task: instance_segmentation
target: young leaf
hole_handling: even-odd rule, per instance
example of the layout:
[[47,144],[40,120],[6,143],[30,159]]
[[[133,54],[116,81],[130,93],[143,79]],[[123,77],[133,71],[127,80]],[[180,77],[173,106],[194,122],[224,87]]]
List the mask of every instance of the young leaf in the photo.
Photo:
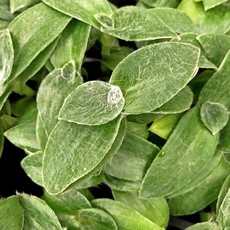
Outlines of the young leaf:
[[202,34],[197,37],[197,39],[201,45],[202,49],[203,49],[206,56],[209,60],[217,66],[219,67],[219,66],[223,60],[227,53],[230,48],[230,37],[229,35],[211,34]]
[[192,179],[193,175],[214,155],[218,140],[218,135],[212,135],[202,123],[199,118],[197,106],[188,112],[183,116],[171,135],[168,140],[152,163],[145,176],[140,193],[141,197],[145,198],[166,196],[171,194],[182,187],[186,183]]
[[8,29],[6,29],[1,31],[0,32],[0,96],[1,94],[1,97],[5,90],[5,87],[2,86],[5,84],[9,77],[11,73],[13,65],[14,57],[14,51],[10,33]]
[[[153,11],[146,9],[141,8],[132,6],[128,6],[117,9],[111,16],[98,12],[95,17],[101,25],[101,31],[124,40],[132,41],[153,40],[163,38],[171,38],[177,35],[172,31],[155,15]],[[148,23],[145,22],[148,21]]]
[[112,120],[116,118],[121,112],[124,106],[125,102],[121,91],[119,87],[111,85],[105,82],[101,81],[91,81],[83,84],[78,87],[66,98],[64,103],[60,111],[59,119],[80,124],[87,125],[99,125],[107,123]]
[[168,114],[161,117],[157,119],[156,118],[150,127],[149,130],[150,131],[153,133],[154,133],[164,139],[168,139],[170,135],[173,131],[179,121],[183,115],[184,114],[181,113],[177,114]]
[[119,63],[113,72],[110,81],[111,84],[119,86],[124,96],[126,103],[124,109],[125,113],[130,114],[138,114],[150,112],[161,106],[172,98],[193,78],[197,71],[197,65],[200,52],[199,49],[188,44],[171,42],[159,43],[141,48],[129,55]]
[[79,71],[84,57],[87,46],[89,36],[90,32],[90,26],[80,21],[76,20],[72,20],[65,29],[62,34],[60,38],[57,46],[54,52],[50,58],[50,60],[54,68],[61,68],[65,64],[72,60],[74,61],[76,66],[76,70]]
[[56,194],[60,193],[68,187],[68,186],[86,175],[96,167],[104,158],[110,149],[117,135],[121,121],[121,117],[119,117],[114,120],[106,124],[98,126],[86,126],[64,121],[59,121],[53,130],[49,138],[44,152],[43,165],[43,175],[44,185],[49,194]]
[[193,94],[189,87],[187,86],[183,89],[171,99],[160,107],[152,111],[152,113],[157,114],[174,114],[181,113],[189,109],[190,108],[193,101]]
[[23,229],[27,230],[34,229],[45,229],[62,230],[62,228],[59,222],[57,217],[51,208],[42,200],[34,196],[30,196],[25,194],[20,194],[18,195],[20,204],[22,207],[24,211],[24,225]]
[[40,2],[40,0],[10,0],[10,9],[12,13],[13,13],[20,10],[24,8],[27,8]]
[[8,230],[12,229],[17,230],[22,230],[23,228],[24,217],[23,214],[23,210],[19,203],[19,200],[17,196],[12,196],[5,199],[0,200],[0,229],[4,230]]
[[12,36],[14,48],[15,53],[14,64],[11,75],[9,81],[11,81],[24,71],[39,54],[42,51],[55,40],[58,36],[64,29],[71,19],[71,18],[56,11],[47,6],[43,2],[30,8],[23,13],[18,15],[11,23],[9,26],[9,30]]
[[150,165],[152,161],[159,151],[158,147],[154,145],[150,142],[135,135],[129,132],[127,132],[123,142],[120,148],[109,163],[106,166],[104,172],[114,177],[125,180],[134,181],[141,181],[146,171]]
[[97,229],[104,230],[116,230],[118,229],[116,223],[112,217],[111,215],[110,215],[106,212],[100,209],[95,208],[92,208],[88,209],[82,209],[77,212],[77,215],[80,227],[81,230],[99,230]]
[[30,154],[30,155],[26,157],[21,161],[21,165],[24,170],[26,173],[31,179],[33,181],[37,184],[41,186],[43,186],[42,175],[42,162],[43,154],[42,152],[38,152],[36,153]]
[[94,17],[95,14],[100,13],[107,15],[109,15],[113,12],[108,1],[106,0],[68,0],[64,1],[54,0],[43,0],[43,2],[57,10],[61,12],[77,19],[86,23],[99,29],[100,25]]
[[87,208],[91,208],[91,204],[90,203],[84,195],[79,191],[77,187],[74,187],[67,190],[61,194],[57,195],[49,195],[46,191],[42,197],[46,202],[55,212],[59,213],[63,213],[71,215],[75,215],[78,210]]
[[206,126],[212,133],[214,135],[224,128],[226,125],[228,121],[229,116],[228,115],[228,110],[222,105],[218,103],[209,102],[205,102],[205,103],[201,105],[200,113],[201,117],[201,119]]
[[188,230],[221,230],[219,226],[214,222],[205,222],[203,223],[199,223],[191,226],[185,229]]
[[219,5],[223,3],[229,1],[227,0],[203,0],[204,8],[206,11]]
[[[206,102],[209,101],[213,103],[215,102],[220,104],[223,105],[228,111],[230,108],[229,92],[230,84],[230,77],[229,79],[230,71],[230,67],[229,69],[230,61],[230,50],[226,55],[221,65],[218,70],[208,81],[203,88],[200,94],[199,99],[199,104],[201,104],[201,105]],[[215,93],[213,93],[213,89],[215,89]]]
[[223,183],[230,172],[230,167],[228,163],[223,160],[222,160],[218,166],[213,170],[213,172],[200,183],[195,187],[189,191],[183,194],[181,194],[169,200],[170,213],[173,215],[187,215],[195,213],[201,210],[217,199],[220,190]]
[[165,198],[147,199],[140,199],[137,192],[123,192],[115,190],[112,191],[115,200],[122,202],[128,206],[134,209],[147,218],[158,225],[162,227],[167,227],[169,219],[169,210],[167,202]]
[[10,129],[5,132],[5,136],[15,145],[19,147],[19,148],[33,150],[39,150],[40,148],[37,140],[36,133],[36,128],[35,130],[36,125],[37,113],[37,109],[33,109],[24,115],[13,128]]
[[135,229],[136,230],[143,230],[141,229],[150,230],[164,230],[156,224],[152,222],[148,219],[140,214],[140,213],[120,202],[111,200],[109,199],[96,199],[91,202],[93,207],[101,209],[109,213],[114,219],[117,225],[118,229],[122,229],[131,230]]
[[38,91],[37,98],[37,105],[39,113],[37,123],[37,134],[39,142],[43,151],[48,137],[57,123],[58,121],[58,115],[66,97],[76,88],[82,83],[82,78],[79,76],[74,79],[75,80],[68,81],[68,79],[64,79],[61,75],[61,70],[57,69],[50,73],[42,82]]

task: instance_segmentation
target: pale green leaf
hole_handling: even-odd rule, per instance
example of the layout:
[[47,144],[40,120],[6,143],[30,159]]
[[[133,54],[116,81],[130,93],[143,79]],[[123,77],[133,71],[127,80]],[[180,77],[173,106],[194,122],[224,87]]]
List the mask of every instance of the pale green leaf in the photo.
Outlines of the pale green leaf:
[[139,49],[126,57],[123,61],[119,63],[113,72],[110,82],[112,84],[120,87],[126,102],[124,109],[125,113],[130,114],[138,114],[150,112],[161,106],[175,96],[195,75],[198,69],[197,65],[200,52],[199,49],[188,44],[172,42],[167,42],[147,46]]
[[180,10],[189,16],[192,21],[196,24],[198,28],[198,32],[201,34],[205,33],[212,34],[226,34],[230,29],[230,11],[228,6],[220,5],[214,8],[207,11],[204,10],[203,3],[201,2],[194,2],[194,0],[182,0],[178,8]]
[[22,230],[23,228],[24,217],[23,214],[23,210],[19,203],[19,200],[17,196],[11,196],[13,197],[8,197],[10,198],[0,200],[0,229],[3,230]]
[[127,122],[127,131],[128,131],[144,139],[147,139],[149,135],[148,127],[147,124],[143,124],[134,122]]
[[110,15],[112,13],[112,9],[110,6],[109,2],[106,0],[67,0],[63,1],[55,0],[43,0],[46,4],[61,12],[70,16],[86,23],[99,29],[100,25],[94,17],[95,14],[101,13],[106,15]]
[[229,142],[230,138],[230,119],[229,119],[227,124],[224,128],[220,133],[220,137],[219,141],[218,148],[220,151],[230,153],[230,140]]
[[24,115],[17,123],[14,127],[6,131],[5,134],[6,138],[10,140],[12,143],[20,148],[24,149],[39,150],[40,148],[37,140],[36,133],[36,125],[37,113],[37,109],[33,109]]
[[100,13],[96,14],[95,17],[101,24],[101,31],[124,40],[132,41],[136,41],[151,40],[163,38],[171,38],[177,35],[167,27],[158,17],[152,10],[145,9],[137,7],[131,6],[128,6],[117,9],[111,16]]
[[160,107],[152,111],[152,113],[157,114],[168,114],[181,113],[189,109],[190,108],[193,101],[193,94],[192,92],[188,86],[187,86],[184,88],[171,99]]
[[212,133],[214,135],[224,128],[226,125],[228,121],[229,116],[228,115],[228,110],[222,105],[218,103],[214,103],[208,101],[201,105],[200,112],[201,119],[205,125]]
[[228,1],[229,0],[203,0],[204,8],[206,11],[219,5]]
[[141,2],[142,2],[146,5],[150,7],[170,7],[174,8],[179,4],[180,0],[169,0],[171,1],[165,0],[141,0]]
[[7,2],[7,6],[4,6],[2,2],[1,1],[0,10],[0,20],[5,20],[3,21],[9,22],[13,20],[14,16],[9,10],[8,4]]
[[104,172],[114,177],[125,180],[134,181],[141,181],[145,174],[152,161],[155,157],[159,151],[158,147],[154,145],[150,142],[131,133],[127,132],[122,144],[120,148],[109,163],[106,166]]
[[56,194],[60,193],[68,187],[68,186],[86,175],[96,167],[104,158],[112,146],[118,133],[121,120],[121,116],[106,124],[98,126],[86,126],[64,121],[59,121],[53,130],[49,138],[45,149],[43,161],[43,175],[44,185],[47,191],[51,194]]
[[22,9],[27,8],[40,2],[40,0],[10,0],[10,9],[13,14],[15,12]]
[[123,97],[122,93],[119,87],[110,84],[102,81],[91,81],[83,84],[78,87],[66,98],[64,103],[60,111],[59,119],[80,124],[87,125],[98,125],[107,123],[112,120],[116,118],[121,112],[124,106],[125,101]]
[[111,188],[115,190],[127,192],[131,192],[138,191],[140,189],[141,185],[141,181],[136,181],[124,180],[114,177],[113,177],[109,175],[105,175],[105,183]]
[[21,161],[21,165],[25,172],[26,172],[27,176],[31,178],[32,181],[41,186],[43,186],[42,175],[42,162],[43,154],[42,152],[38,152],[36,153],[30,154],[30,155],[26,157]]
[[42,82],[39,88],[37,96],[37,103],[39,114],[37,122],[37,134],[39,142],[43,151],[48,137],[57,123],[58,121],[58,115],[66,97],[77,87],[82,83],[82,78],[79,76],[73,80],[69,81],[61,76],[61,69],[56,69],[47,76]]
[[13,20],[9,26],[9,30],[11,34],[15,53],[14,64],[11,75],[9,81],[14,79],[25,70],[38,55],[42,51],[55,40],[64,29],[71,19],[71,18],[60,13],[54,10],[47,6],[43,2],[32,7],[20,14]]
[[198,108],[195,107],[188,112],[183,116],[166,143],[152,163],[145,176],[140,193],[142,198],[159,197],[169,195],[184,186],[184,184],[191,180],[193,176],[208,160],[212,158],[216,148],[218,140],[218,135],[212,135],[203,124],[200,120]]
[[119,229],[134,230],[132,229],[139,230],[144,230],[142,229],[149,230],[161,230],[163,229],[133,209],[120,202],[108,199],[96,199],[91,202],[93,207],[99,208],[106,211],[107,212],[113,217]]
[[4,91],[2,95],[1,93],[0,100],[0,109],[2,109],[9,96],[11,93],[12,88],[13,87],[9,86],[5,88],[4,88],[3,92]]
[[1,97],[5,90],[4,89],[3,84],[5,84],[9,77],[11,73],[13,65],[14,57],[14,50],[12,42],[10,33],[8,29],[6,29],[1,31],[0,32],[0,96],[1,94]]
[[[228,111],[230,108],[229,92],[230,84],[230,77],[229,79],[230,71],[230,67],[229,69],[230,61],[230,50],[225,57],[217,72],[210,78],[201,91],[199,98],[199,104],[203,105],[202,104],[208,101],[213,102],[219,103],[225,107]],[[214,91],[212,90],[215,89]]]
[[90,208],[92,209],[82,209],[77,212],[78,219],[80,227],[81,230],[99,230],[97,229],[104,230],[116,230],[118,229],[116,224],[114,220],[111,215],[110,216],[107,212],[100,209],[94,208]]
[[154,120],[154,121],[150,127],[149,126],[149,131],[150,131],[155,134],[159,136],[164,139],[168,139],[171,134],[179,121],[183,115],[182,113],[177,113],[179,114],[168,114]]
[[61,76],[65,79],[69,81],[73,81],[76,75],[76,65],[74,61],[75,60],[71,60],[65,64],[61,69]]
[[224,200],[229,190],[230,186],[230,176],[228,176],[224,182],[221,188],[218,198],[216,206],[216,208],[217,211],[218,213]]
[[199,36],[198,35],[197,39],[201,45],[202,48],[207,58],[217,66],[219,66],[223,60],[225,56],[230,48],[230,36],[226,35],[214,34],[203,34]]
[[1,157],[4,145],[4,130],[3,126],[2,119],[0,119],[0,157]]
[[140,199],[137,192],[123,192],[115,190],[112,191],[115,200],[122,202],[128,206],[134,209],[147,218],[158,225],[162,227],[167,227],[169,219],[169,210],[167,202],[165,198],[147,199]]
[[51,62],[55,69],[56,68],[61,68],[65,64],[72,60],[75,62],[76,66],[76,70],[79,71],[84,57],[87,46],[89,36],[90,32],[90,26],[80,21],[76,20],[72,20],[65,29],[61,35],[57,46],[55,50],[50,59]]
[[195,213],[201,210],[210,204],[215,200],[217,199],[220,190],[223,183],[230,172],[230,167],[228,163],[223,160],[222,160],[218,166],[213,170],[213,172],[200,183],[195,187],[189,191],[183,194],[176,196],[169,200],[170,213],[173,215],[187,215]]
[[191,226],[185,229],[188,230],[221,230],[218,225],[214,222],[205,222],[203,223],[199,223]]
[[8,21],[7,21],[0,19],[0,30],[1,30],[7,29],[7,25],[8,26],[10,22]]
[[90,208],[91,206],[90,202],[87,199],[78,189],[77,187],[73,187],[60,194],[56,195],[49,195],[46,191],[42,197],[46,202],[54,211],[71,215],[75,215],[77,211],[81,209]]
[[19,200],[19,201],[24,211],[24,225],[23,230],[40,229],[41,229],[63,230],[59,222],[57,217],[51,208],[42,200],[34,196],[30,196],[25,194],[20,194],[19,196],[18,194]]

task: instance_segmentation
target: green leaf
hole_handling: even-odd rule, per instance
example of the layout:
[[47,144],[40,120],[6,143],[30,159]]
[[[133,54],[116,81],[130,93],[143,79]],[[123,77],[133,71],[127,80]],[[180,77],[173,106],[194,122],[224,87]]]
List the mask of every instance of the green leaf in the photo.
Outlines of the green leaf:
[[59,213],[63,213],[71,215],[75,215],[78,210],[83,209],[90,208],[91,206],[90,202],[87,199],[79,190],[78,192],[78,188],[76,186],[67,190],[61,194],[55,195],[49,195],[46,191],[42,197],[46,202],[55,212]]
[[[95,17],[101,25],[101,31],[103,32],[124,40],[133,41],[151,40],[163,38],[171,38],[177,35],[167,27],[158,17],[152,10],[145,9],[137,7],[131,6],[127,6],[118,9],[111,15],[106,15],[101,12],[95,15]],[[148,21],[148,23],[145,22]]]
[[181,194],[169,200],[170,213],[177,216],[193,214],[201,210],[210,204],[215,200],[217,199],[220,190],[223,183],[230,172],[230,167],[228,163],[223,160],[222,160],[218,166],[213,170],[213,172],[200,183],[199,184],[189,191],[183,194]]
[[226,34],[230,29],[230,14],[229,7],[227,6],[221,5],[207,11],[205,11],[202,3],[200,2],[195,2],[192,0],[182,0],[178,8],[180,10],[189,16],[192,21],[196,24],[198,28],[198,32],[201,34],[207,33],[208,34]]
[[61,70],[57,69],[50,73],[42,82],[39,88],[37,96],[37,103],[39,114],[37,122],[37,134],[39,142],[41,146],[42,150],[44,150],[47,139],[51,133],[58,121],[58,115],[66,97],[77,87],[82,83],[82,78],[79,76],[74,79],[75,80],[68,81],[68,79],[64,79],[61,75]]
[[115,190],[127,192],[131,192],[138,191],[140,189],[141,185],[141,181],[134,181],[124,180],[114,177],[107,175],[105,175],[105,183],[111,188]]
[[64,103],[60,111],[59,119],[80,124],[87,125],[99,125],[107,123],[112,120],[116,118],[121,112],[124,106],[125,101],[119,87],[112,85],[102,81],[91,81],[83,84],[78,87],[66,98]]
[[169,219],[169,210],[167,202],[165,198],[147,199],[142,199],[138,197],[138,193],[136,192],[123,192],[115,190],[112,191],[112,192],[115,199],[116,200],[121,202],[132,208],[153,222],[162,227],[167,227]]
[[43,0],[43,2],[57,10],[61,12],[77,19],[86,23],[99,29],[100,25],[94,17],[95,14],[100,13],[107,15],[109,15],[113,12],[108,1],[104,0],[89,0],[85,1],[77,0],[68,0],[64,1],[54,0]]
[[229,0],[203,0],[204,8],[206,11],[219,5],[228,1]]
[[123,93],[126,103],[124,109],[126,114],[138,114],[150,112],[161,106],[172,98],[193,78],[197,71],[197,64],[199,56],[199,49],[188,44],[171,42],[167,43],[159,43],[141,48],[129,55],[119,63],[113,72],[110,83],[114,85],[118,85]]
[[104,158],[112,146],[118,133],[121,120],[121,116],[104,125],[96,126],[86,126],[64,121],[59,121],[53,130],[49,138],[45,149],[43,161],[43,175],[44,185],[49,194],[56,194],[60,193],[68,187],[68,186],[86,175],[96,167]]
[[3,92],[4,94],[5,88],[3,85],[4,85],[8,79],[11,73],[13,65],[14,57],[14,51],[10,33],[8,29],[6,29],[1,31],[0,32],[0,95],[2,96]]
[[171,1],[165,0],[141,0],[141,2],[142,2],[146,5],[150,7],[170,7],[174,8],[179,4],[180,0],[169,0]]
[[222,105],[218,103],[214,103],[208,101],[201,105],[200,111],[201,119],[205,125],[212,133],[214,135],[224,128],[226,125],[228,121],[229,116],[228,115],[228,110]]
[[143,124],[134,122],[127,122],[127,131],[128,131],[144,139],[147,139],[149,135],[148,127],[147,124]]
[[14,64],[11,75],[9,81],[11,81],[24,71],[39,54],[49,45],[53,42],[64,29],[71,19],[71,18],[60,13],[54,10],[42,3],[30,8],[20,15],[13,20],[9,26],[9,30],[12,36],[14,48],[15,53]]
[[111,200],[109,199],[96,199],[91,202],[93,207],[101,209],[109,213],[114,219],[117,225],[118,229],[122,229],[131,230],[135,229],[136,230],[144,230],[142,229],[149,230],[161,230],[163,229],[145,217],[140,214],[140,213],[120,202]]
[[229,143],[230,137],[230,119],[229,119],[227,124],[223,129],[222,131],[221,129],[219,141],[218,148],[220,151],[230,153],[230,141]]
[[212,158],[216,148],[218,140],[218,135],[212,135],[200,121],[198,113],[198,108],[195,107],[188,112],[183,116],[171,135],[168,140],[152,163],[145,176],[140,193],[140,196],[144,198],[159,197],[169,195],[184,186],[184,184],[191,180],[193,176],[208,160]]
[[82,64],[86,49],[90,32],[90,26],[80,21],[76,20],[72,20],[65,29],[61,35],[57,46],[55,50],[50,59],[51,62],[55,69],[56,68],[61,68],[65,64],[72,60],[75,62],[76,66],[76,70],[79,71]]
[[109,163],[106,166],[104,172],[114,177],[125,180],[134,181],[141,181],[143,178],[145,173],[150,165],[152,161],[159,151],[158,147],[154,145],[150,142],[131,133],[127,132],[122,144],[120,148]]
[[0,157],[1,157],[4,145],[4,130],[3,126],[2,119],[0,119]]
[[172,98],[167,102],[160,107],[152,111],[155,114],[168,114],[181,113],[189,109],[190,108],[193,101],[193,94],[189,87],[187,86],[180,91]]
[[[228,111],[230,108],[229,92],[230,84],[230,77],[229,79],[230,71],[229,67],[230,63],[230,50],[225,57],[217,72],[210,78],[203,88],[200,93],[199,100],[199,104],[201,105],[207,101],[219,103],[225,107]],[[215,89],[214,91],[212,90]]]
[[183,115],[184,114],[179,113],[177,114],[168,114],[161,117],[157,119],[156,118],[150,127],[149,130],[150,131],[153,133],[154,133],[164,139],[168,139],[171,134],[179,121]]
[[35,153],[31,154],[23,159],[21,162],[21,165],[23,169],[26,173],[28,177],[30,177],[32,181],[41,186],[43,186],[42,173],[42,163],[43,153],[41,152],[37,152],[39,153]]
[[214,222],[205,222],[203,223],[199,223],[191,226],[185,229],[188,230],[221,230],[218,225]]
[[24,217],[23,216],[23,210],[19,203],[19,200],[17,196],[12,196],[8,198],[0,200],[0,229],[3,230],[22,230],[23,228]]
[[40,0],[10,0],[10,9],[12,13],[13,13],[20,10],[24,8],[27,8],[40,2]]
[[62,230],[62,228],[59,222],[57,217],[51,208],[42,200],[34,196],[30,196],[25,194],[22,194],[18,195],[20,203],[24,211],[24,225],[23,229],[25,230],[38,229],[45,229]]
[[90,208],[92,209],[82,209],[77,212],[78,219],[80,227],[81,230],[99,230],[97,229],[104,230],[116,230],[118,229],[116,224],[113,218],[106,212],[100,209],[94,208]]
[[230,36],[226,35],[214,34],[202,34],[197,37],[197,39],[201,45],[202,48],[207,58],[213,63],[217,66],[219,66],[223,60],[227,53],[230,48]]
[[12,114],[16,116],[22,116],[26,113],[35,108],[37,107],[36,102],[34,98],[30,97],[23,97],[23,98],[19,100],[15,103],[12,105],[11,110]]
[[6,138],[9,139],[12,143],[20,148],[24,149],[33,150],[39,150],[40,148],[37,140],[36,133],[36,125],[37,113],[37,109],[33,109],[24,115],[17,123],[14,127],[6,131],[5,134]]

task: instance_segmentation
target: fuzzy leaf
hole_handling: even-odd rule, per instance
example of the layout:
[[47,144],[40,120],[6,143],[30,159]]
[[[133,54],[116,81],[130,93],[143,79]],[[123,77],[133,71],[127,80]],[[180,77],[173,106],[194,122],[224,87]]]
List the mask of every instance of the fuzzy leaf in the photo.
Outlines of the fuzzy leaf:
[[218,225],[214,222],[206,222],[204,223],[199,223],[191,226],[185,229],[188,230],[221,230]]
[[229,1],[227,0],[203,0],[204,7],[206,11],[219,5],[223,3]]
[[228,123],[227,124],[220,133],[220,136],[218,148],[220,151],[230,153],[230,141],[229,143],[230,137],[230,119],[228,119]]
[[106,211],[107,212],[113,217],[117,225],[118,229],[122,229],[131,230],[135,229],[136,230],[144,230],[142,229],[149,230],[161,230],[163,229],[145,217],[140,214],[140,213],[120,202],[111,200],[109,199],[97,199],[92,201],[92,206]]
[[225,107],[218,103],[209,102],[205,102],[205,103],[201,105],[200,113],[201,117],[201,119],[206,126],[212,133],[214,135],[224,128],[226,125],[228,121],[229,116],[228,115],[228,111]]
[[9,81],[14,79],[25,70],[38,55],[42,51],[55,40],[58,36],[64,29],[71,19],[71,18],[60,13],[48,7],[44,3],[40,3],[32,7],[27,10],[22,14],[20,14],[13,20],[9,26],[9,30],[11,34],[15,53],[14,64],[11,75]]
[[66,98],[64,103],[60,111],[59,119],[80,124],[87,125],[98,125],[107,123],[112,120],[116,118],[121,112],[124,106],[125,101],[119,87],[111,85],[105,82],[101,81],[91,81],[83,84],[78,87]]
[[182,43],[159,43],[154,45],[150,45],[139,49],[126,57],[123,61],[119,63],[113,72],[110,81],[111,84],[119,86],[124,96],[126,103],[124,109],[125,113],[130,114],[138,114],[150,112],[161,106],[172,98],[193,78],[197,71],[197,65],[200,52],[196,47]]
[[13,13],[20,10],[24,8],[27,8],[40,2],[40,0],[10,0],[10,9],[12,13]]
[[77,19],[97,28],[100,28],[100,24],[98,23],[94,17],[95,14],[100,13],[107,15],[109,15],[113,12],[107,0],[68,0],[64,1],[54,0],[43,0],[46,4],[61,12]]
[[140,193],[141,197],[145,198],[166,196],[171,194],[182,187],[186,183],[191,180],[192,176],[213,156],[218,142],[218,135],[213,136],[203,125],[199,118],[198,109],[195,107],[188,112],[183,116],[171,135],[168,140],[152,163],[145,176]]

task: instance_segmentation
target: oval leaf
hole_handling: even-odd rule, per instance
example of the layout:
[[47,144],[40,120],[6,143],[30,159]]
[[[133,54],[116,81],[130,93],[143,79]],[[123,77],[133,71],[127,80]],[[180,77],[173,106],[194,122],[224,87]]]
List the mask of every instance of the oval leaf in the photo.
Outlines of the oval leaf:
[[160,43],[144,47],[127,56],[123,61],[119,63],[113,72],[110,82],[111,84],[118,85],[122,90],[126,103],[124,109],[126,114],[138,114],[150,112],[161,106],[175,96],[195,75],[197,71],[197,66],[200,52],[198,48],[188,44],[172,42],[168,42],[166,43]]
[[85,125],[98,125],[107,123],[112,120],[116,118],[121,112],[124,106],[124,99],[121,91],[119,87],[111,85],[105,82],[99,81],[92,81],[85,83],[75,89],[66,99],[62,107],[58,118],[67,121]]

